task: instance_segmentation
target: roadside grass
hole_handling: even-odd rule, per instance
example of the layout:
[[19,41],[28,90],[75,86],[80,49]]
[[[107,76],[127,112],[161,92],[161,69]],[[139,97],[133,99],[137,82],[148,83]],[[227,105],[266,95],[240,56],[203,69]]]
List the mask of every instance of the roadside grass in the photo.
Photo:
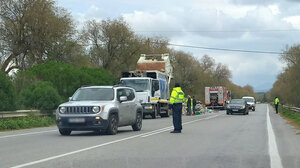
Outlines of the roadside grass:
[[40,127],[44,127],[51,126],[56,124],[56,121],[55,116],[39,116],[29,115],[31,116],[16,118],[0,119],[0,131],[13,130],[24,129],[29,128]]
[[283,118],[284,118],[289,121],[290,124],[294,126],[299,130],[300,130],[300,113],[295,112],[291,110],[283,108],[284,107],[279,107],[279,112]]

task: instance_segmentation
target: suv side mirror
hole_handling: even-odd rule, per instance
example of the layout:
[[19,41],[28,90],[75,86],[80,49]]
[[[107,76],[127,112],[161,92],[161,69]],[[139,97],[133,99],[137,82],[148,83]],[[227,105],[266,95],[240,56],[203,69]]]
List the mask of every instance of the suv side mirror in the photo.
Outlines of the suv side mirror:
[[72,97],[69,97],[69,101],[72,101]]
[[128,101],[127,100],[127,96],[121,96],[120,98],[120,102]]

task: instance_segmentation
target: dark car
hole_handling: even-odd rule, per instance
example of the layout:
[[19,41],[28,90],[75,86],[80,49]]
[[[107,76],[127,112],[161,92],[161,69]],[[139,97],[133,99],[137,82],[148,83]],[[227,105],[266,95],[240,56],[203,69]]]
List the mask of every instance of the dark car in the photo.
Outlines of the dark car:
[[249,108],[246,101],[242,99],[232,99],[228,105],[227,106],[227,115],[234,113],[240,113],[246,115],[247,113],[247,116],[249,112]]

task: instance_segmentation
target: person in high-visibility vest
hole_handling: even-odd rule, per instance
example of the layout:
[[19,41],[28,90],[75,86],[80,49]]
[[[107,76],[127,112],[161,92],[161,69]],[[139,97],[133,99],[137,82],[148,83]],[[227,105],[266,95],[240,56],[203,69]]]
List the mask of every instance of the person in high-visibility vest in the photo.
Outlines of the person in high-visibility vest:
[[278,114],[278,111],[279,99],[278,97],[275,97],[274,104],[275,104],[276,114]]
[[181,84],[177,82],[176,84],[175,82],[175,86],[172,91],[170,98],[170,104],[169,109],[172,109],[173,122],[174,130],[170,132],[172,133],[181,133],[182,127],[182,104],[184,100],[184,93],[181,88],[180,85]]

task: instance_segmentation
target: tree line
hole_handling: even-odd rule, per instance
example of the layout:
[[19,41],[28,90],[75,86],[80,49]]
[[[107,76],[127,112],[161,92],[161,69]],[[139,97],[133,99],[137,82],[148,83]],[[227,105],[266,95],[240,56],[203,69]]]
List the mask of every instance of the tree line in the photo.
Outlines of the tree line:
[[277,76],[277,80],[274,84],[272,89],[268,92],[268,97],[269,101],[273,101],[277,96],[279,98],[281,103],[295,106],[300,107],[300,45],[293,45],[295,46],[287,47],[286,49],[281,56],[281,60],[286,61],[284,62],[288,65],[287,66],[282,73],[281,73]]
[[[54,87],[59,96],[64,100],[78,87],[85,82],[82,80],[70,89],[68,89],[68,84],[63,82],[56,84],[65,77],[57,78],[50,74],[62,75],[55,70],[64,69],[72,69],[67,65],[60,65],[59,62],[66,63],[73,67],[72,71],[80,73],[76,68],[87,73],[95,74],[92,71],[98,68],[100,72],[96,75],[103,74],[108,74],[112,75],[107,82],[102,83],[98,81],[90,82],[88,84],[110,84],[121,76],[121,72],[135,70],[140,54],[155,54],[170,53],[172,63],[174,70],[172,88],[174,81],[180,82],[186,94],[193,95],[200,100],[204,101],[204,86],[225,86],[231,90],[233,98],[240,98],[245,95],[256,96],[252,87],[248,85],[243,87],[238,86],[231,82],[231,73],[227,66],[216,62],[212,57],[205,55],[198,59],[190,54],[185,52],[172,49],[168,46],[168,40],[162,37],[146,37],[135,34],[131,27],[122,18],[101,20],[103,21],[90,20],[86,21],[83,27],[79,29],[75,24],[69,12],[65,9],[59,6],[52,0],[0,0],[0,68],[3,74],[13,74],[10,80],[14,86],[17,95],[25,95],[24,90],[29,89],[34,90],[39,88]],[[30,86],[39,82],[51,82],[40,84],[42,86]],[[41,75],[37,70],[45,73]],[[30,90],[26,94],[30,97]],[[57,67],[53,69],[49,65]],[[47,90],[54,92],[52,88]],[[53,71],[44,70],[48,68]],[[50,76],[55,78],[50,80]],[[91,79],[88,77],[82,79]],[[52,95],[56,97],[56,93]]]

